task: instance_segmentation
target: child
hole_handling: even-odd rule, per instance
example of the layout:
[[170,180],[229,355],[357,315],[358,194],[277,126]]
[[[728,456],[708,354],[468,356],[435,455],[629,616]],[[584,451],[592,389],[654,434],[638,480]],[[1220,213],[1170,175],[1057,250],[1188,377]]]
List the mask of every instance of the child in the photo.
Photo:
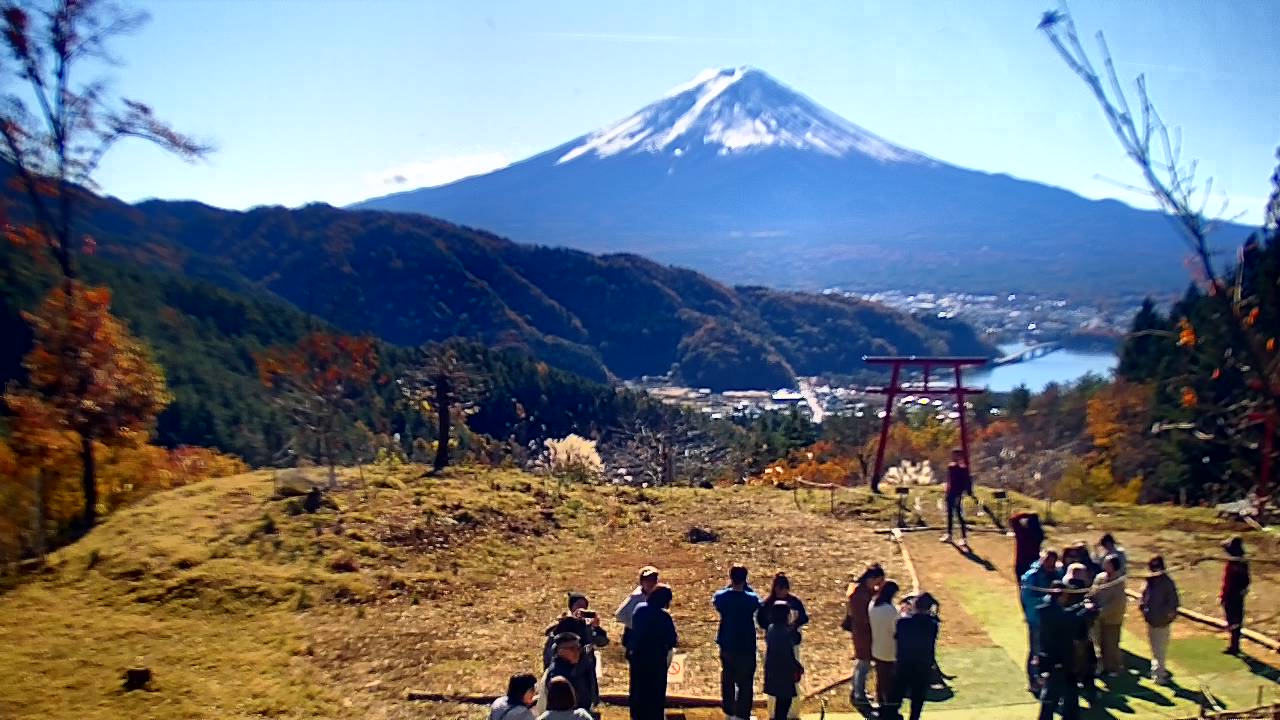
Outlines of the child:
[[795,654],[795,636],[788,623],[791,612],[791,606],[786,601],[776,601],[769,608],[771,621],[766,632],[766,645],[764,665],[764,692],[773,699],[773,720],[786,720],[797,692],[797,686],[804,671]]

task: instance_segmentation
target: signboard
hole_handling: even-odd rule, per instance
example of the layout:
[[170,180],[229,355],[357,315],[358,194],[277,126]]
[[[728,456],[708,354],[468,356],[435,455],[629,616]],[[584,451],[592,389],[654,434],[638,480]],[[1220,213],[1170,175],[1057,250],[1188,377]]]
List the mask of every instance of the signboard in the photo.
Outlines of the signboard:
[[668,666],[668,676],[667,680],[669,684],[679,684],[684,682],[687,657],[687,653],[678,653],[673,655],[672,659]]

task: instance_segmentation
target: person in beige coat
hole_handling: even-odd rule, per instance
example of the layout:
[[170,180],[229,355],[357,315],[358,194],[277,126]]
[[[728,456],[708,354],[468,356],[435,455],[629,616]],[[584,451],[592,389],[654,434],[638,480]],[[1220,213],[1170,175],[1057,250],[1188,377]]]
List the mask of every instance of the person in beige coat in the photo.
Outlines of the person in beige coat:
[[1094,578],[1092,597],[1095,603],[1100,609],[1096,624],[1097,630],[1097,637],[1104,676],[1116,676],[1124,670],[1123,657],[1120,647],[1121,634],[1127,602],[1127,596],[1125,590],[1125,576],[1122,569],[1122,561],[1119,556],[1113,554],[1106,557],[1103,564],[1103,570]]

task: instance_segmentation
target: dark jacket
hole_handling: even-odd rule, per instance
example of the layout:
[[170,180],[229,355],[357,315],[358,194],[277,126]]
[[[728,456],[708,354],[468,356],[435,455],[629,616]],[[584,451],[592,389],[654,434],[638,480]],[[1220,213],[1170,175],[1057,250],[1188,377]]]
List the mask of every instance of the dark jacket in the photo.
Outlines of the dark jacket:
[[919,667],[932,668],[936,661],[935,655],[939,624],[937,619],[928,614],[917,614],[902,618],[897,621],[895,634],[897,647],[896,660],[899,666],[908,665]]
[[874,593],[869,588],[859,584],[848,597],[847,610],[856,660],[872,660],[872,633],[869,615],[869,607],[874,598]]
[[1048,596],[1037,610],[1039,622],[1040,642],[1040,666],[1042,671],[1060,670],[1065,669],[1075,672],[1077,663],[1076,641],[1088,637],[1089,623],[1097,611],[1081,603],[1064,607],[1059,604],[1053,596]]
[[1164,627],[1170,625],[1176,618],[1179,605],[1179,598],[1175,583],[1167,574],[1160,574],[1148,578],[1144,587],[1140,601],[1140,609],[1146,622],[1153,627]]
[[1231,602],[1242,602],[1250,585],[1250,575],[1247,562],[1243,560],[1226,561],[1219,601],[1225,604]]
[[973,490],[970,470],[966,467],[955,463],[950,463],[947,468],[946,495],[950,497],[957,497],[967,494],[972,494]]
[[596,699],[594,669],[587,673],[584,663],[571,663],[561,657],[557,656],[553,660],[544,676],[543,688],[549,686],[551,680],[557,677],[564,677],[570,682],[574,689],[577,702],[575,707],[590,710]]
[[1010,518],[1010,525],[1015,537],[1015,567],[1021,570],[1020,575],[1035,562],[1038,560],[1045,537],[1042,525],[1036,513],[1017,513]]
[[595,648],[607,646],[610,641],[606,631],[600,627],[593,628],[588,621],[571,615],[564,615],[548,626],[545,632],[547,638],[544,644],[544,668],[548,666],[554,656],[553,646],[555,637],[562,632],[570,632],[578,636],[584,650],[584,655],[593,653]]
[[786,627],[779,625],[766,631],[766,646],[764,662],[764,692],[775,697],[795,697],[797,693],[797,682],[803,669],[795,655],[794,634]]
[[[794,594],[789,594],[785,601],[798,616],[793,626],[794,643],[799,644],[803,640],[799,629],[810,621],[802,601]],[[772,621],[771,616],[772,607],[776,600],[771,592],[762,602],[756,614],[758,626],[767,631]]]
[[678,638],[673,619],[665,609],[657,608],[644,603],[635,609],[629,648],[629,657],[634,661],[665,664],[669,652],[677,646]]
[[756,630],[753,618],[761,606],[761,599],[749,586],[742,590],[736,590],[728,586],[713,595],[713,604],[719,614],[720,618],[716,641],[722,650],[729,652],[754,654],[756,647]]

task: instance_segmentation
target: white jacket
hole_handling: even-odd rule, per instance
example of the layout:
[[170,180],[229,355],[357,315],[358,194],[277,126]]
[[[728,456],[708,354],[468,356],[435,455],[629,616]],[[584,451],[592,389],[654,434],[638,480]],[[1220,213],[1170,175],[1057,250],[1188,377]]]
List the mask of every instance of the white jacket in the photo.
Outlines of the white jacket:
[[896,624],[899,617],[898,611],[893,603],[889,603],[877,605],[872,603],[869,609],[869,617],[872,633],[872,655],[873,659],[885,662],[896,662]]

